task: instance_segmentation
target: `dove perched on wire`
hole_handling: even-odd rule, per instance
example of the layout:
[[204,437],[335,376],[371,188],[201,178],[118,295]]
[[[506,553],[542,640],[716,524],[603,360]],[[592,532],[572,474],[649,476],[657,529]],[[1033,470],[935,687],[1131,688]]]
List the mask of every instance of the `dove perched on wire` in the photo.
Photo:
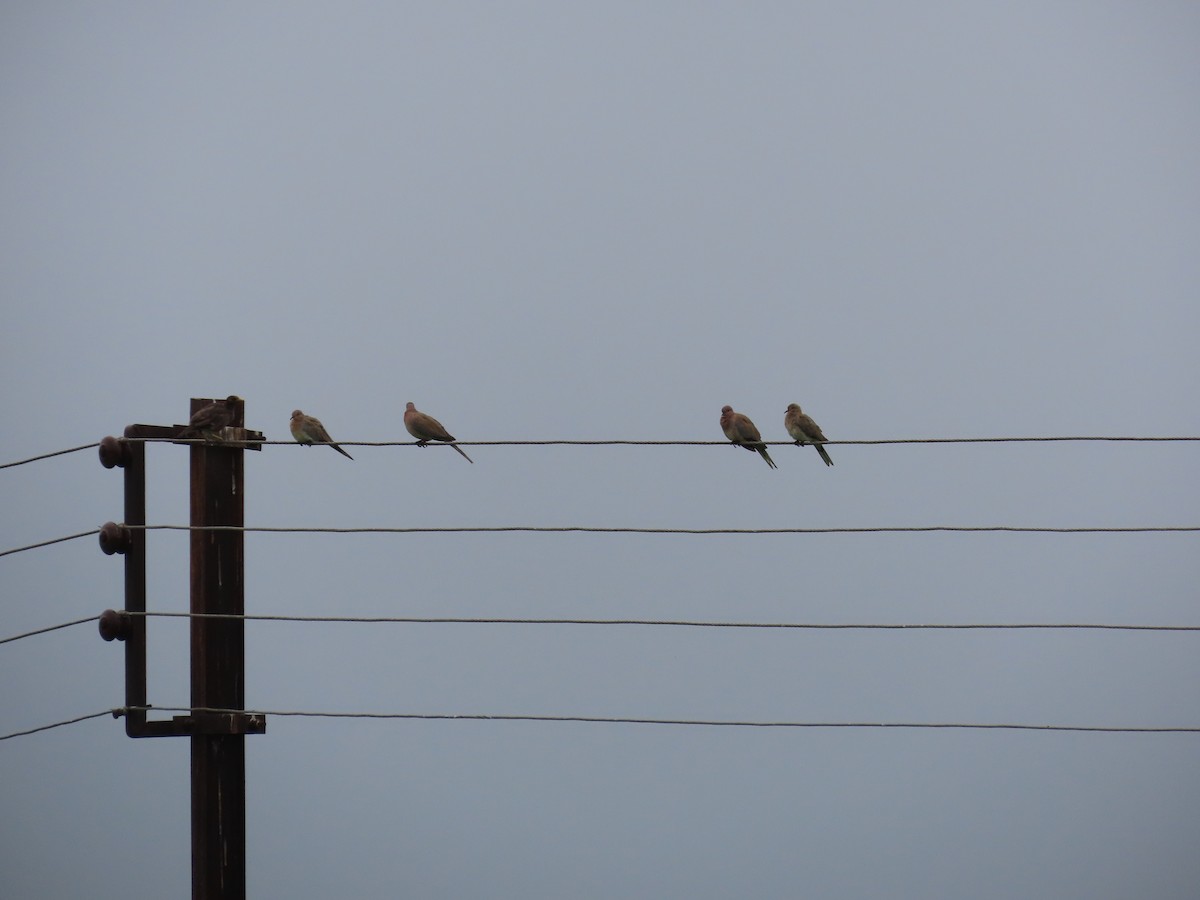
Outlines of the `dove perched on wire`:
[[758,430],[750,419],[745,415],[734,412],[730,406],[726,405],[721,409],[720,425],[726,437],[734,444],[759,453],[771,468],[778,468],[770,456]]
[[409,433],[416,439],[417,445],[423,447],[430,441],[446,442],[469,462],[473,463],[470,457],[454,443],[455,439],[436,419],[416,409],[414,403],[408,401],[403,417],[404,424]]
[[354,458],[336,443],[334,443],[324,426],[317,418],[306,415],[299,409],[293,411],[290,422],[291,434],[299,444],[310,445],[315,442],[328,444],[340,453],[350,459]]
[[189,438],[202,437],[209,440],[220,441],[223,429],[229,425],[234,415],[234,405],[241,399],[234,394],[223,400],[217,400],[197,410],[191,417],[188,425],[177,434],[177,438]]
[[[798,445],[827,440],[821,429],[810,416],[802,412],[801,407],[795,403],[790,403],[787,408],[784,421],[786,430]],[[823,444],[817,443],[813,445],[827,466],[832,466],[833,463]]]

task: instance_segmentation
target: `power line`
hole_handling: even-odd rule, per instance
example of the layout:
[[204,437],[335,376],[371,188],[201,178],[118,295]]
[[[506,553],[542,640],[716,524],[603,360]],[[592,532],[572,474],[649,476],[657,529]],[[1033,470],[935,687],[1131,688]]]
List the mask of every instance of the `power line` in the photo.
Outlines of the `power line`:
[[99,446],[98,442],[91,443],[56,451],[12,462],[0,464],[0,469],[15,467],[58,456],[94,448]]
[[[186,612],[148,611],[127,613],[149,617],[230,619],[236,620],[313,623],[388,624],[555,625],[601,626],[649,626],[726,629],[837,630],[1095,630],[1162,632],[1200,632],[1200,626],[1088,623],[797,623],[642,619],[450,617],[305,616],[262,614],[239,615],[214,613],[198,614]],[[79,623],[68,623],[58,628]]]
[[255,526],[200,526],[160,524],[156,525],[126,525],[130,529],[190,531],[240,531],[246,533],[304,533],[337,534],[381,533],[390,534],[425,533],[610,533],[708,535],[807,534],[912,533],[951,532],[975,533],[984,532],[1039,533],[1160,533],[1200,531],[1200,526],[1127,526],[1111,527],[1009,526],[1005,525],[971,526],[932,525],[928,526],[812,527],[780,528],[700,528],[508,525],[500,526],[424,526],[402,527],[371,526],[357,527]]
[[[833,440],[822,442],[830,446],[871,445],[1063,442],[1200,442],[1200,436],[1034,436],[1030,437],[908,438]],[[454,443],[466,446],[726,446],[729,441],[711,440],[585,440],[549,439],[545,440],[502,440],[458,441]],[[98,441],[6,463],[0,463],[1,470],[97,447]],[[416,446],[413,440],[398,441],[338,441],[340,445],[372,447]],[[191,444],[208,442],[203,438],[121,438],[130,442]],[[246,441],[259,445],[277,445],[302,446],[294,441],[285,440]],[[785,446],[795,443],[791,441],[766,441],[767,446]]]
[[[820,442],[825,445],[886,445],[909,444],[1009,443],[1044,442],[1179,442],[1200,441],[1200,436],[1029,436],[1025,437],[932,438],[868,439],[840,440],[829,440]],[[769,442],[784,446],[795,443],[793,441]]]
[[[125,612],[128,616],[199,619],[221,619],[247,621],[342,624],[421,624],[619,626],[768,630],[860,631],[957,631],[1054,630],[1156,632],[1169,633],[1200,632],[1200,626],[1096,623],[801,623],[641,619],[525,618],[501,617],[416,617],[281,615],[268,614],[248,615],[162,611]],[[0,645],[96,621],[96,615],[1,638]]]
[[[820,442],[827,446],[929,444],[948,444],[1058,442],[1199,442],[1200,436],[1019,436],[1013,437],[846,439]],[[597,446],[730,446],[729,440],[641,440],[619,439],[524,439],[520,440],[455,440],[455,444],[466,446]],[[412,439],[396,441],[337,441],[338,445],[372,447],[406,447],[418,446]],[[154,438],[127,438],[126,440],[150,443],[205,443],[206,439],[194,439]],[[262,446],[303,446],[292,440],[245,441]],[[791,446],[796,443],[791,440],[763,442],[769,446]],[[315,442],[312,446],[322,446],[325,442]]]
[[0,741],[11,739],[74,724],[107,715],[111,715],[115,718],[124,714],[125,710],[121,709],[109,709],[95,713],[81,716],[25,730],[0,735]]
[[1110,733],[1200,733],[1200,726],[1111,726],[1007,723],[822,721],[756,720],[725,720],[563,715],[418,713],[340,712],[282,710],[242,710],[202,707],[156,707],[133,707],[137,710],[165,712],[289,717],[355,719],[483,721],[503,722],[578,723],[766,728],[827,729],[955,729],[1044,731]]
[[[934,525],[926,526],[812,527],[780,528],[700,528],[506,525],[502,526],[324,527],[290,526],[200,526],[165,524],[146,525],[127,524],[122,527],[147,531],[240,531],[244,533],[363,534],[532,533],[662,534],[667,535],[736,535],[837,534],[1002,533],[1082,534],[1192,533],[1200,531],[1200,526],[1015,526],[1003,525],[969,526]],[[40,542],[0,551],[0,557],[97,534],[98,528]]]
[[97,534],[99,533],[99,528],[86,531],[28,545],[0,551],[0,557],[51,545]]
[[47,633],[87,623],[93,623],[97,621],[97,617],[95,615],[52,626],[46,627],[0,639],[0,644],[8,643],[38,635]]
[[132,711],[237,715],[375,720],[477,721],[500,722],[615,724],[757,728],[824,729],[860,729],[999,730],[1061,732],[1164,734],[1173,733],[1200,733],[1200,726],[1106,726],[1014,723],[908,722],[745,720],[725,720],[613,717],[569,715],[416,713],[402,713],[239,710],[218,708],[186,707],[121,707],[102,711],[23,730],[0,735],[1,742],[109,715],[117,718]]

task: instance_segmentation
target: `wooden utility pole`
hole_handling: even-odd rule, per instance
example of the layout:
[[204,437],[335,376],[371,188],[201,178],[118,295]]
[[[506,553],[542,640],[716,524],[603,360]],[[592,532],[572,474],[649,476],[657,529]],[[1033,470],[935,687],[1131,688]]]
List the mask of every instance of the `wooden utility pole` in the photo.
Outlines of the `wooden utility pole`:
[[[209,721],[212,715],[196,711],[205,708],[244,710],[244,621],[200,618],[206,614],[244,615],[243,536],[244,514],[244,454],[242,448],[196,443],[190,448],[191,527],[233,526],[237,531],[191,531],[191,703],[194,719]],[[205,729],[193,731],[191,738],[191,789],[193,898],[245,898],[245,754],[243,733],[212,733]],[[243,404],[238,404],[231,426],[243,425]],[[209,401],[192,399],[192,414]]]
[[[132,737],[188,735],[191,740],[192,900],[238,900],[245,897],[245,734],[265,732],[265,719],[235,711],[244,710],[244,621],[239,619],[206,618],[211,615],[244,615],[244,449],[259,449],[263,436],[243,428],[244,407],[240,399],[233,406],[233,419],[217,440],[190,444],[191,516],[191,714],[160,721],[147,721],[146,639],[145,598],[145,522],[145,439],[175,438],[184,426],[128,426],[124,439],[104,438],[99,449],[104,466],[125,468],[125,525],[107,524],[100,530],[103,551],[126,554],[126,610],[107,610],[100,618],[101,637],[126,641],[126,731]],[[193,398],[192,414],[212,401]]]

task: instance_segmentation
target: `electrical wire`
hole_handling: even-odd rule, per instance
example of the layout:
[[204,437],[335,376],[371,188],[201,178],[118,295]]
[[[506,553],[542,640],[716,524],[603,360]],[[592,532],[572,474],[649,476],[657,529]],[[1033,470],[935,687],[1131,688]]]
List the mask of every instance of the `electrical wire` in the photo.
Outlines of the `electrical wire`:
[[87,623],[94,623],[98,620],[95,615],[51,626],[38,629],[4,638],[0,638],[0,645],[35,636]]
[[56,451],[28,458],[7,463],[0,464],[0,469],[10,468],[23,465],[42,460],[98,447],[98,442],[91,443]]
[[[499,526],[327,527],[286,526],[248,526],[216,525],[204,526],[157,524],[153,525],[125,525],[126,528],[148,531],[194,531],[260,533],[346,534],[539,533],[665,534],[670,535],[856,534],[981,533],[1094,534],[1183,533],[1200,532],[1200,526],[1011,526],[1007,525],[965,526],[935,525],[923,526],[817,527],[782,528],[698,528],[510,525]],[[32,544],[0,551],[0,557],[98,534],[99,528]]]
[[[299,616],[295,615],[206,613],[162,611],[121,612],[125,615],[144,617],[303,623],[348,624],[445,624],[488,625],[633,626],[722,629],[844,631],[960,631],[1048,630],[1115,631],[1177,633],[1200,632],[1200,626],[1096,623],[801,623],[644,619],[470,617]],[[0,645],[96,621],[96,615],[13,635],[0,639]]]
[[581,723],[696,726],[755,728],[836,729],[954,729],[1113,733],[1200,733],[1200,726],[1116,726],[1004,723],[823,721],[757,720],[726,720],[565,715],[418,713],[342,712],[281,710],[243,710],[208,707],[156,707],[127,707],[125,711],[167,712],[190,714],[233,715],[353,719],[486,721],[495,722]]
[[[827,446],[863,446],[917,444],[947,444],[1061,442],[1199,442],[1200,436],[1034,436],[1030,437],[842,439],[817,442]],[[730,446],[727,440],[538,439],[524,440],[454,440],[454,444],[469,446],[656,446],[664,447],[687,446]],[[347,446],[380,447],[418,446],[415,440],[385,441],[354,441],[338,440],[336,444]],[[125,438],[125,440],[149,443],[208,443],[207,439],[144,438]],[[304,446],[293,440],[269,440],[237,442],[262,446]],[[763,441],[768,446],[794,446],[795,440],[780,441]],[[314,442],[312,446],[332,445],[332,442]]]
[[1010,730],[1019,731],[1146,734],[1200,733],[1200,726],[1106,726],[1017,723],[911,722],[748,720],[724,720],[566,715],[416,713],[339,712],[281,710],[242,710],[206,707],[119,707],[1,735],[0,742],[78,723],[108,715],[118,718],[133,711],[192,714],[381,720],[469,721],[542,723],[575,723],[753,728],[834,729]]
[[0,551],[0,557],[6,556],[29,550],[51,545],[93,535],[99,534],[99,528],[86,531],[28,545]]
[[99,712],[85,715],[33,728],[0,735],[0,741],[11,739],[74,724],[107,715],[111,715],[116,718],[124,714],[125,709],[110,709]]
[[[827,446],[924,444],[1020,443],[1039,442],[1200,442],[1199,436],[1036,436],[1031,437],[925,438],[908,438],[841,440],[822,441]],[[581,440],[551,439],[547,440],[520,440],[454,441],[461,446],[727,446],[729,441],[711,440]],[[98,447],[98,441],[6,463],[0,463],[0,469],[12,468],[55,457]],[[399,441],[338,441],[340,445],[371,447],[416,446],[415,440]],[[142,438],[121,438],[130,442],[157,443],[200,444],[209,442],[204,438]],[[284,440],[242,441],[262,446],[286,445],[303,446],[294,441]],[[766,441],[767,446],[790,446],[794,441]]]
[[[1100,630],[1156,632],[1200,632],[1199,625],[1159,625],[1091,623],[800,623],[635,619],[527,618],[461,617],[299,616],[295,615],[206,613],[147,611],[126,613],[131,616],[200,619],[309,623],[390,624],[547,625],[610,626],[647,626],[726,629],[831,630],[887,630],[904,631],[933,630]],[[74,622],[54,627],[61,628],[80,623]],[[94,617],[80,621],[95,621]]]
[[707,535],[812,534],[911,533],[949,532],[977,533],[982,532],[1040,533],[1163,533],[1200,531],[1200,526],[1129,526],[1107,527],[1013,526],[1001,525],[979,526],[951,526],[947,525],[913,526],[758,528],[699,528],[511,525],[497,526],[334,527],[213,525],[205,526],[159,524],[155,525],[126,525],[129,529],[258,533],[305,533],[338,534],[381,533],[388,534],[431,533],[593,533]]

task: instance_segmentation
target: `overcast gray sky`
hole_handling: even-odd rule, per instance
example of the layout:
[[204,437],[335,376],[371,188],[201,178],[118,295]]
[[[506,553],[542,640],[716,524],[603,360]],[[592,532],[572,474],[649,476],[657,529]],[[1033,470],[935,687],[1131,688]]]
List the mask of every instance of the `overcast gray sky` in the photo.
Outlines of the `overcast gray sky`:
[[[1200,327],[1200,7],[1190,3],[1035,3],[5,4],[0,12],[0,401],[6,462],[119,434],[126,424],[184,422],[190,396],[244,396],[248,426],[283,440],[292,408],[316,414],[340,440],[404,440],[403,403],[412,400],[461,439],[717,440],[724,403],[752,416],[767,439],[782,441],[785,405],[801,402],[831,438],[1198,434],[1196,336]],[[1200,880],[1200,736],[972,731],[765,729],[599,724],[274,719],[247,743],[248,886],[251,897],[1194,897]],[[246,704],[256,709],[867,722],[957,722],[1151,726],[1200,725],[1198,637],[1187,633],[1035,631],[760,631],[609,627],[248,623]],[[247,535],[246,611],[262,614],[696,619],[829,623],[1072,622],[1198,624],[1196,535],[897,534],[704,536],[583,534]],[[811,448],[773,447],[778,471],[731,447],[469,447],[475,466],[446,449],[352,447],[353,463],[330,450],[271,445],[245,460],[248,525],[428,527],[490,525],[770,528],[941,525],[1110,526],[1197,525],[1196,445],[1181,443],[831,446],[832,469]],[[190,887],[188,742],[126,739],[122,723],[103,718],[0,743],[0,892],[6,897],[185,897]],[[0,645],[0,734],[122,705],[124,652],[87,625]],[[0,638],[121,605],[123,566],[88,538],[0,558]],[[122,482],[88,451],[0,471],[0,550],[121,519]],[[187,624],[151,620],[150,701],[163,707],[188,704]],[[149,536],[151,609],[187,610],[187,535],[160,531]],[[187,451],[149,449],[150,522],[187,522]]]

